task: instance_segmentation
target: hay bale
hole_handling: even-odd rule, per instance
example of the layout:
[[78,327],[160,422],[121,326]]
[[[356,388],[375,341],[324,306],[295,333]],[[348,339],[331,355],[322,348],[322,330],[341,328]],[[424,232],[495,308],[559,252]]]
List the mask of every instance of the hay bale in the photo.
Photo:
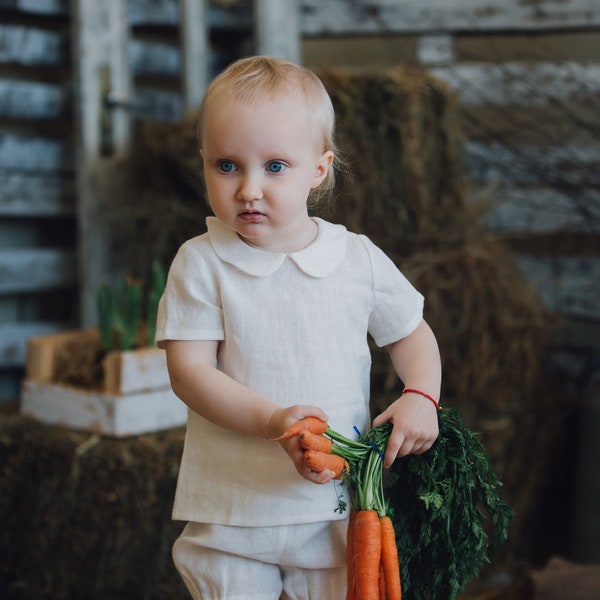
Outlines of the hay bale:
[[342,173],[336,184],[336,202],[333,208],[333,219],[345,223],[352,231],[368,233],[374,241],[391,253],[401,252],[407,255],[424,246],[450,242],[460,242],[463,238],[466,225],[473,211],[466,194],[466,177],[462,165],[461,137],[456,118],[456,97],[446,85],[423,71],[406,68],[397,68],[381,72],[355,74],[331,70],[318,72],[332,98],[338,123],[337,135],[342,149],[350,166],[349,175]]
[[123,193],[113,207],[108,208],[105,214],[112,221],[115,238],[115,249],[124,272],[146,281],[151,280],[152,263],[155,259],[168,266],[180,245],[185,241],[205,231],[204,220],[211,212],[205,197],[201,171],[202,167],[197,138],[196,113],[191,113],[178,122],[156,122],[140,120],[133,135],[131,153],[123,167]]
[[171,547],[182,526],[170,519],[179,461],[183,445],[183,430],[179,429],[121,440],[80,433],[15,417],[0,417],[0,518],[2,534],[0,541],[0,596],[5,599],[138,598],[163,600],[188,597],[171,560]]

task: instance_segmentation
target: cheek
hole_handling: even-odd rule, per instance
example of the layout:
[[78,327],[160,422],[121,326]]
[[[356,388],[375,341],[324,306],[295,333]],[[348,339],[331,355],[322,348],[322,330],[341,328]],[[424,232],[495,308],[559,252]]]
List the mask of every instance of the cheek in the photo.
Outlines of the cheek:
[[207,189],[209,193],[217,195],[221,195],[227,191],[227,184],[222,180],[214,176],[210,176],[205,178],[205,184]]

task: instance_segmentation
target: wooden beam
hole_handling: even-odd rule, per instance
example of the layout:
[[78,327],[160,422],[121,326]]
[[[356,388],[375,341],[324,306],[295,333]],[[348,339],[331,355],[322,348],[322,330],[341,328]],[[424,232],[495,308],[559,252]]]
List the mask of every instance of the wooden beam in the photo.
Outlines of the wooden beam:
[[183,63],[182,75],[183,103],[184,111],[188,112],[198,108],[208,84],[209,76],[208,72],[209,58],[209,39],[206,8],[204,0],[181,0],[181,18],[180,29]]
[[31,0],[3,0],[2,4],[9,5],[10,9],[25,13],[30,13],[42,15],[57,16],[65,16],[68,12],[68,0],[36,0],[32,2]]
[[[129,0],[129,24],[138,27],[143,27],[155,25],[173,27],[178,27],[180,23],[180,0],[138,0]],[[251,0],[240,0],[229,2],[219,2],[215,3],[209,0],[204,0],[204,9],[208,28],[232,31],[247,30],[252,29]]]
[[121,106],[108,107],[107,100],[109,96],[130,100],[131,89],[128,64],[128,24],[127,1],[99,2],[95,0],[72,0],[72,46],[76,103],[78,220],[79,226],[79,275],[81,295],[80,311],[84,327],[96,323],[95,299],[98,286],[115,276],[110,254],[110,227],[105,218],[107,205],[115,202],[117,197],[116,177],[118,161],[127,154],[130,134],[128,110]]
[[432,75],[447,82],[459,95],[460,103],[466,105],[525,106],[533,108],[555,105],[557,101],[570,105],[582,100],[596,98],[600,95],[600,63],[594,62],[581,63],[573,62],[530,61],[524,62],[511,61],[502,63],[460,63],[438,67],[432,67],[428,70]]
[[255,0],[254,4],[255,16],[255,44],[257,53],[282,58],[296,63],[300,61],[301,54],[300,47],[300,31],[299,8],[298,0]]
[[395,0],[377,0],[350,2],[346,0],[301,0],[301,32],[306,36],[348,35],[359,34],[386,34],[474,32],[510,30],[537,31],[567,29],[594,29],[600,25],[600,4],[595,0],[538,0],[534,2],[526,2],[522,0],[468,0]]

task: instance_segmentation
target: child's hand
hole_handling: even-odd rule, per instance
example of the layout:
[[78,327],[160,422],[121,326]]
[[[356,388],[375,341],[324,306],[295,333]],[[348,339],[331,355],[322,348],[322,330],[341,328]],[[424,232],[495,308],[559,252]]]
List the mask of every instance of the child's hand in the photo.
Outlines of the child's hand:
[[[296,422],[306,417],[312,416],[322,420],[326,421],[328,417],[320,408],[314,406],[304,405],[295,405],[288,408],[279,408],[275,410],[271,417],[267,426],[267,438],[272,439],[278,437],[292,425]],[[335,475],[333,471],[314,472],[306,464],[303,458],[303,450],[299,442],[297,435],[288,439],[280,440],[279,443],[292,460],[297,471],[302,477],[314,483],[322,484],[327,483],[332,480]]]
[[373,421],[373,426],[378,426],[390,421],[393,426],[385,454],[384,467],[390,467],[396,458],[405,456],[409,454],[421,454],[429,450],[437,438],[439,433],[438,420],[435,406],[421,396],[413,394],[405,394],[393,403]]

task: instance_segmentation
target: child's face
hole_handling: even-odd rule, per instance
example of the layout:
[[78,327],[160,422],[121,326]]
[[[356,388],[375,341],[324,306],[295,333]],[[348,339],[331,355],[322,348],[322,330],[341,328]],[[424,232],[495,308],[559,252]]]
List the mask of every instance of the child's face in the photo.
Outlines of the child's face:
[[208,198],[212,210],[219,220],[235,231],[247,242],[271,251],[292,252],[307,246],[315,237],[316,229],[307,212],[307,199],[311,189],[318,187],[325,177],[333,159],[333,153],[319,148],[314,132],[310,126],[309,109],[301,99],[289,94],[281,94],[275,98],[247,102],[231,99],[225,93],[213,99],[205,111],[202,127],[202,153]]

